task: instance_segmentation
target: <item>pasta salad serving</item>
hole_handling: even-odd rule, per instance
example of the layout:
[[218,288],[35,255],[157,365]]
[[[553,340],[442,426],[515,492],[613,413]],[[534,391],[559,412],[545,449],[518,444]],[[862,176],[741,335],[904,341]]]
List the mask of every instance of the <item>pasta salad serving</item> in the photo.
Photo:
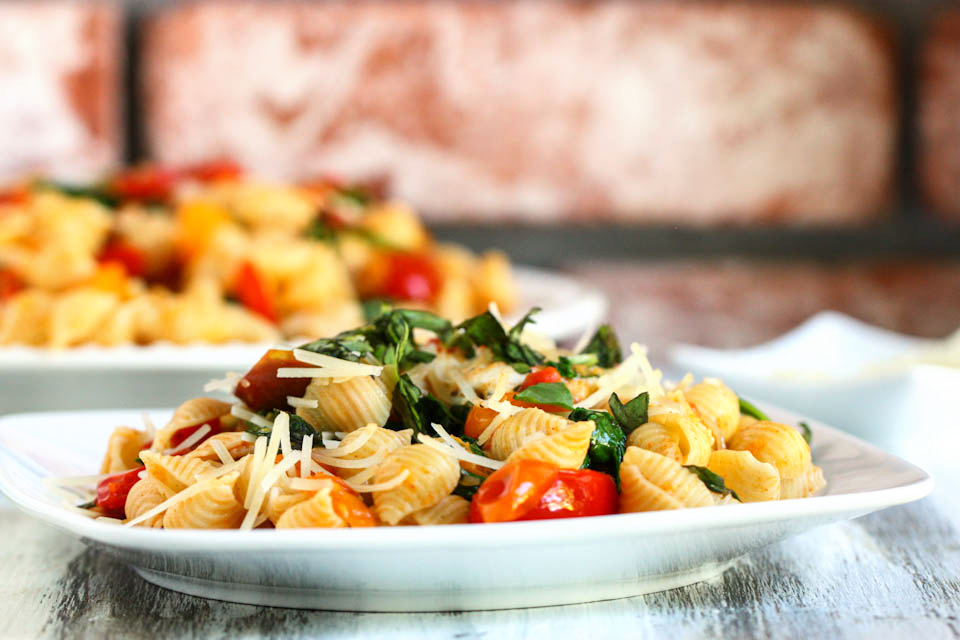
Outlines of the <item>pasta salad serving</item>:
[[665,384],[637,343],[625,355],[611,327],[603,326],[574,350],[563,350],[533,331],[535,309],[509,330],[503,325],[495,305],[490,310],[456,325],[430,312],[387,308],[367,325],[290,349],[271,349],[247,372],[209,383],[206,390],[230,391],[235,402],[200,396],[178,407],[169,422],[157,430],[118,426],[109,438],[100,476],[53,480],[52,485],[72,497],[72,509],[130,527],[185,528],[315,528],[505,522],[711,506],[807,497],[825,487],[823,472],[812,462],[808,429],[774,422],[716,379]]
[[246,177],[236,165],[221,162],[175,171],[150,166],[121,172],[99,184],[81,187],[38,181],[0,192],[0,343],[60,348],[90,344],[269,342],[279,338],[327,336],[364,322],[364,305],[386,300],[409,307],[429,310],[456,322],[477,313],[493,302],[508,310],[515,304],[515,287],[507,257],[497,251],[478,256],[460,247],[436,243],[414,212],[402,204],[385,200],[374,186],[353,185],[331,178],[299,185],[275,184]]

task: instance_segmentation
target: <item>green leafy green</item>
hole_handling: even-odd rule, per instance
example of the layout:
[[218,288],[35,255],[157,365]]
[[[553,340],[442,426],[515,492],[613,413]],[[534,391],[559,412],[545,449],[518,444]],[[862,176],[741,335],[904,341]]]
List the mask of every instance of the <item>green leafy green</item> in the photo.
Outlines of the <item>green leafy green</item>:
[[741,397],[740,396],[739,401],[740,413],[750,416],[758,420],[769,421],[770,419],[767,415],[751,403]]
[[481,475],[470,472],[465,470],[461,470],[461,479],[457,486],[453,491],[453,495],[457,495],[471,501],[473,497],[478,490],[486,477]]
[[557,369],[561,376],[566,379],[570,379],[582,377],[580,373],[575,367],[578,365],[586,365],[588,366],[597,364],[598,360],[596,354],[579,354],[572,356],[560,356],[557,361],[548,361],[546,366],[551,366]]
[[647,392],[643,392],[628,402],[624,406],[615,392],[611,395],[608,402],[611,412],[616,419],[625,434],[628,435],[634,430],[648,421],[648,405],[649,395]]
[[472,355],[474,347],[488,347],[493,354],[496,360],[504,362],[514,367],[518,372],[525,373],[529,372],[531,366],[542,364],[546,360],[543,355],[519,340],[524,326],[532,321],[532,316],[541,310],[533,307],[508,333],[496,318],[489,311],[469,319],[457,326],[457,330],[463,332],[451,334],[445,341],[448,347],[460,347],[468,357]]
[[812,440],[812,430],[806,422],[800,422],[798,426],[799,426],[802,436],[809,446]]
[[563,382],[556,382],[552,383],[540,383],[529,386],[516,394],[515,399],[525,402],[542,405],[551,405],[563,408],[569,410],[573,410],[573,397],[568,387]]
[[619,341],[613,329],[608,325],[604,324],[598,328],[586,346],[581,352],[583,354],[595,354],[597,358],[597,364],[602,367],[609,368],[618,365],[622,360],[622,353]]
[[370,299],[362,302],[361,306],[365,322],[371,322],[381,315],[390,312],[392,309],[391,305],[386,301],[381,299]]
[[[303,440],[306,436],[310,435],[314,436],[313,443],[314,448],[321,446],[322,442],[318,432],[311,424],[301,417],[293,413],[289,414],[289,431],[290,443],[293,448],[299,449],[303,447]],[[271,428],[264,427],[248,422],[246,432],[258,437],[263,436],[269,436],[272,432]]]
[[55,191],[68,196],[80,198],[86,198],[95,200],[109,208],[115,208],[120,202],[109,191],[106,185],[102,184],[78,185],[62,183],[45,180],[39,180],[32,183],[31,188],[38,190],[46,190]]
[[596,427],[591,437],[590,445],[584,467],[612,475],[619,492],[620,484],[619,471],[622,460],[626,450],[626,436],[611,414],[600,411],[576,408],[569,415],[569,419],[573,421],[582,421],[593,420]]
[[75,506],[78,508],[83,509],[92,509],[97,506],[97,502],[96,498],[91,500]]
[[452,435],[462,435],[466,415],[460,411],[454,412],[434,396],[422,390],[414,384],[407,374],[403,374],[399,378],[393,393],[393,408],[400,421],[402,429],[411,428],[414,432],[414,442],[417,434],[424,433],[434,436],[434,431],[431,425],[435,423],[440,425]]
[[731,489],[726,486],[722,477],[705,467],[693,465],[685,465],[685,468],[697,475],[698,477],[711,492],[722,494],[729,494],[736,500],[741,501],[738,495]]

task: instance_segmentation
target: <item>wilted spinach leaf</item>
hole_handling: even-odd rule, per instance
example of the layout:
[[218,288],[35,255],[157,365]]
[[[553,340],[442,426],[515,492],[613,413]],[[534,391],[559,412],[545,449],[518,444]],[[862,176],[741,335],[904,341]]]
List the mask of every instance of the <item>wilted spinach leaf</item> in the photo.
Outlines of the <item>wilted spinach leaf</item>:
[[596,427],[592,435],[587,457],[589,461],[587,462],[588,468],[606,473],[612,476],[619,491],[620,486],[619,471],[622,460],[626,450],[626,437],[623,431],[612,416],[606,412],[577,408],[570,413],[569,419],[573,421],[582,421],[593,420]]
[[612,394],[609,399],[609,404],[611,412],[616,419],[625,434],[628,435],[634,430],[648,421],[648,404],[649,394],[644,392],[623,405],[616,393]]
[[614,330],[610,326],[605,324],[600,326],[596,331],[587,345],[581,352],[583,354],[595,354],[597,358],[597,364],[602,367],[609,368],[618,365],[622,360],[622,353],[619,341]]
[[726,487],[723,478],[705,467],[693,465],[685,465],[685,468],[697,475],[698,477],[711,492],[722,494],[729,494],[735,499],[740,501],[739,497],[733,490]]
[[541,383],[533,385],[519,392],[514,396],[516,400],[542,405],[550,405],[563,408],[569,410],[573,409],[573,397],[568,387],[563,382],[556,382],[552,383]]

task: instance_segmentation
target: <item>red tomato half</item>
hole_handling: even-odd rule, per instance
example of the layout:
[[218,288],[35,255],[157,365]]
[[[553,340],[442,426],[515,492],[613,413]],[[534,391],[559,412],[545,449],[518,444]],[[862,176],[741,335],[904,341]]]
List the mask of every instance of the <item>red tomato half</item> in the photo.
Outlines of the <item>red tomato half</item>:
[[376,295],[396,300],[426,302],[434,299],[439,290],[441,279],[434,263],[427,256],[405,253],[394,253],[389,255],[386,278]]
[[272,409],[292,410],[287,400],[288,396],[302,397],[311,379],[306,378],[277,378],[277,369],[288,367],[305,367],[310,366],[295,359],[292,352],[288,350],[271,349],[265,353],[238,383],[234,392],[236,396],[254,411],[262,411]]
[[120,199],[142,202],[166,202],[171,196],[177,175],[174,171],[160,167],[144,166],[129,169],[114,176],[110,182],[110,191]]
[[482,523],[605,515],[616,512],[618,497],[613,479],[606,474],[589,470],[574,470],[560,469],[549,463],[531,460],[521,460],[504,466],[493,474],[482,484],[471,502],[470,522]]
[[[196,432],[204,425],[209,425],[212,429],[202,439],[195,443],[194,448],[212,436],[220,433],[221,429],[220,418],[215,419],[195,426],[181,428],[172,434],[170,441],[171,448],[176,448]],[[189,451],[186,450],[177,452],[175,455],[183,455]]]
[[272,294],[262,276],[253,264],[249,261],[244,261],[238,271],[234,286],[237,297],[242,304],[253,312],[257,313],[271,322],[276,323],[278,319]]
[[24,288],[24,283],[14,270],[0,268],[0,303],[12,297]]
[[214,182],[224,180],[232,180],[241,177],[244,173],[243,167],[237,163],[227,159],[218,159],[194,165],[186,169],[184,173],[191,178],[203,182]]
[[109,476],[98,483],[97,490],[96,505],[108,513],[120,517],[124,515],[125,503],[130,490],[139,480],[139,475],[146,467],[139,467],[132,470]]
[[100,253],[98,260],[101,264],[110,262],[117,263],[123,266],[129,276],[134,277],[141,277],[145,272],[145,259],[143,253],[137,248],[131,245],[118,241],[112,241]]
[[529,387],[537,384],[562,382],[563,378],[555,367],[549,366],[528,374],[519,388],[521,391]]

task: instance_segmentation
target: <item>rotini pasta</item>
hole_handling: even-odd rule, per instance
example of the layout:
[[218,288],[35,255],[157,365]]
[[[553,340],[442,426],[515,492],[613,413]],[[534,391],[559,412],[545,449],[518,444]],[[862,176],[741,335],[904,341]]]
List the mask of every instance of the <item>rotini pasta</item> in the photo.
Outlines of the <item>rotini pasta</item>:
[[624,357],[609,326],[600,328],[581,353],[566,352],[522,326],[507,330],[492,310],[456,326],[429,312],[385,308],[379,317],[356,329],[291,350],[271,349],[243,376],[216,382],[212,387],[233,390],[237,403],[198,397],[181,405],[148,446],[149,433],[119,426],[109,439],[93,511],[123,520],[126,526],[177,528],[338,528],[479,523],[734,505],[739,503],[810,497],[826,486],[822,470],[814,464],[807,440],[791,426],[771,421],[716,380],[693,384],[692,376],[666,388],[638,344]]

